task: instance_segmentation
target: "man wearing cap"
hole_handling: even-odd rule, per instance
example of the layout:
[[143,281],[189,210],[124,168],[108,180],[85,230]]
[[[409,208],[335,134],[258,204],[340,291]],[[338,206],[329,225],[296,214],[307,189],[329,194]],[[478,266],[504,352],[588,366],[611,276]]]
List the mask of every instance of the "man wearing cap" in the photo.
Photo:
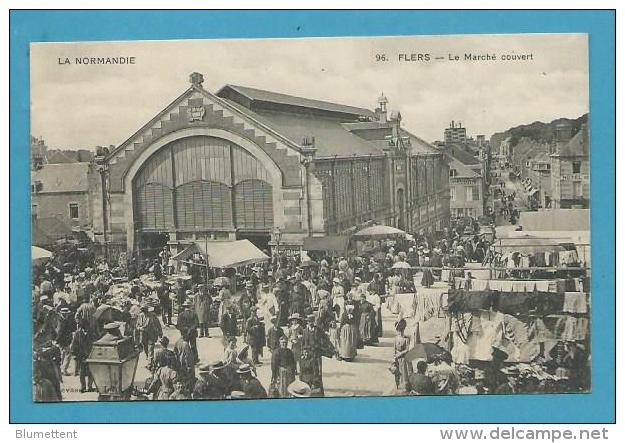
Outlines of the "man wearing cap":
[[196,381],[193,389],[192,396],[193,399],[224,399],[231,393],[228,389],[227,384],[220,375],[225,367],[224,361],[214,361],[199,367],[199,376]]
[[196,314],[191,309],[191,303],[189,300],[185,300],[182,305],[183,311],[179,314],[177,319],[176,328],[180,331],[181,335],[190,344],[196,363],[198,360],[197,346],[196,343],[198,322]]
[[256,377],[254,373],[253,367],[247,364],[243,364],[236,371],[240,378],[241,384],[242,389],[245,394],[245,398],[257,399],[268,398],[267,392],[260,382]]
[[250,345],[252,357],[252,362],[256,365],[260,364],[259,357],[263,355],[263,348],[265,345],[265,329],[257,314],[257,309],[254,305],[251,309],[250,319],[247,320],[245,330],[246,330],[245,337],[245,341]]
[[154,306],[144,303],[141,307],[141,311],[137,317],[135,325],[135,330],[138,335],[136,342],[141,344],[148,360],[147,368],[152,365],[154,354],[154,345],[156,342],[163,334],[160,322],[154,312]]

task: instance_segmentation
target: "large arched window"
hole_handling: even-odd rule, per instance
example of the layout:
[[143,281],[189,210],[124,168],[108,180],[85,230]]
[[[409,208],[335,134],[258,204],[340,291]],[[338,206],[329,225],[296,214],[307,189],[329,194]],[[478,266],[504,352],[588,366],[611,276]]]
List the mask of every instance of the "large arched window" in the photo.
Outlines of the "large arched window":
[[273,202],[271,180],[268,172],[256,158],[239,146],[217,137],[195,136],[181,139],[166,145],[148,160],[134,180],[135,220],[140,231],[199,231],[222,230],[270,230],[273,225]]

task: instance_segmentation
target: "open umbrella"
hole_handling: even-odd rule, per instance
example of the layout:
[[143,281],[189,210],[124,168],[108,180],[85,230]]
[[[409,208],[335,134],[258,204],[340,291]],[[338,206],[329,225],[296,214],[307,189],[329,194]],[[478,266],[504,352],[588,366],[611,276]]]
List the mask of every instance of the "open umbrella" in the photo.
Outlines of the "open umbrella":
[[411,362],[415,362],[417,360],[424,360],[429,363],[433,362],[435,356],[444,355],[449,355],[449,352],[437,345],[433,343],[417,343],[406,355],[406,359]]
[[363,229],[353,234],[353,237],[359,240],[370,239],[378,239],[401,236],[405,236],[406,234],[404,231],[394,227],[382,225],[375,225]]
[[392,269],[411,269],[411,268],[410,264],[404,261],[398,261],[393,264]]
[[121,311],[114,307],[109,305],[105,304],[98,306],[94,314],[95,319],[102,323],[106,323],[114,321],[121,321],[123,317]]
[[37,265],[38,264],[44,263],[51,259],[53,254],[49,251],[45,249],[35,246],[31,246],[32,263]]

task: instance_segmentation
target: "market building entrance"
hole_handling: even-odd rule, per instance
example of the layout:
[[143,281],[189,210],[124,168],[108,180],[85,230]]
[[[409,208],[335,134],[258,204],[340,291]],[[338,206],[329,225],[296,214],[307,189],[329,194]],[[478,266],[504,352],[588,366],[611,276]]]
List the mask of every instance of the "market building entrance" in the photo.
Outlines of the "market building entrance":
[[269,173],[257,159],[243,148],[227,140],[206,136],[192,136],[176,140],[164,146],[149,158],[133,180],[134,221],[138,244],[145,244],[157,233],[175,234],[176,241],[192,240],[206,237],[216,240],[247,238],[261,247],[268,242],[273,224],[273,192]]

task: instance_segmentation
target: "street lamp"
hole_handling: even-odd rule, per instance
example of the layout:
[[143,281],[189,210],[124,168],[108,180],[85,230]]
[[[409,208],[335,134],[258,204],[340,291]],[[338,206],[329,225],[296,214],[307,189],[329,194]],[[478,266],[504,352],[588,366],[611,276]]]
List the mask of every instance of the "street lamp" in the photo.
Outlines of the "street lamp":
[[96,385],[99,395],[97,400],[128,400],[131,394],[139,358],[139,352],[134,347],[129,337],[116,339],[107,334],[99,340],[93,343],[92,349],[86,362]]
[[275,227],[273,230],[273,233],[274,239],[276,243],[276,255],[279,255],[280,239],[281,241],[282,232],[280,228],[279,227]]

